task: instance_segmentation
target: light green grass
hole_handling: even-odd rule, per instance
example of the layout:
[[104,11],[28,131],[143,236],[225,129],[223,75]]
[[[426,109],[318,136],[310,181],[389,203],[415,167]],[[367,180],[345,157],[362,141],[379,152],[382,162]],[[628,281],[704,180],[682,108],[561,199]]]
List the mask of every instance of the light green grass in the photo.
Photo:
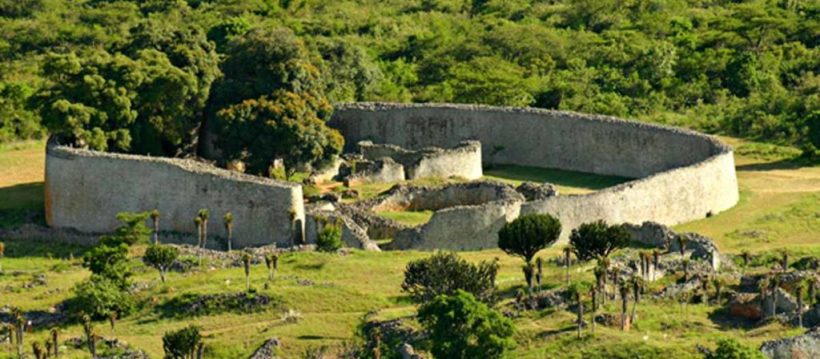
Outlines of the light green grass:
[[487,179],[497,180],[517,185],[527,181],[540,183],[547,182],[555,184],[560,194],[579,194],[591,192],[616,185],[630,180],[629,178],[599,175],[565,170],[501,164],[503,165],[495,165],[484,171],[484,177]]
[[394,220],[401,223],[413,226],[421,225],[428,222],[432,216],[434,212],[432,211],[383,211],[376,214]]
[[[265,289],[266,271],[262,265],[252,267],[252,284],[259,292],[283,298],[284,307],[247,315],[225,314],[179,319],[162,318],[153,307],[183,293],[239,292],[245,284],[242,268],[205,270],[183,274],[171,272],[168,283],[160,283],[156,272],[144,267],[135,259],[137,273],[134,280],[146,288],[134,295],[145,305],[135,314],[121,320],[117,326],[117,337],[148,352],[152,357],[162,357],[161,338],[164,332],[192,324],[202,326],[208,348],[207,357],[222,358],[246,357],[269,337],[279,337],[282,342],[280,357],[301,357],[307,349],[325,345],[337,345],[354,339],[354,333],[363,315],[373,312],[380,320],[412,316],[416,311],[401,291],[402,274],[407,262],[432,254],[414,251],[374,253],[353,250],[350,254],[296,253],[284,256],[275,280]],[[646,357],[697,358],[696,344],[712,347],[719,338],[732,337],[754,348],[769,339],[798,334],[797,330],[774,323],[761,326],[734,326],[722,321],[717,306],[689,305],[684,308],[678,303],[646,299],[638,308],[638,321],[628,333],[598,325],[594,338],[575,340],[574,314],[565,310],[529,312],[515,319],[517,348],[509,358],[573,358]],[[792,161],[790,149],[760,147],[731,139],[734,145],[747,149],[736,157],[742,201],[734,208],[706,219],[676,226],[676,230],[696,231],[715,238],[722,250],[735,253],[744,249],[762,253],[784,248],[799,254],[820,254],[820,230],[817,225],[820,214],[820,169],[817,165]],[[7,242],[7,257],[0,258],[5,274],[0,275],[0,303],[31,310],[47,310],[71,296],[71,288],[90,274],[79,265],[82,248],[32,240]],[[500,269],[497,284],[507,299],[523,286],[522,261],[496,250],[460,253],[470,261],[499,259]],[[563,285],[565,270],[549,263],[545,266],[544,284],[549,287]],[[591,264],[571,267],[573,280],[593,281]],[[282,323],[279,316],[285,307],[301,312],[303,319],[295,324]],[[510,173],[498,175],[508,181],[543,180],[519,174],[522,170],[506,168]],[[593,190],[613,184],[590,179],[585,183],[576,180],[568,184]],[[60,328],[62,338],[82,336],[82,327],[73,324]],[[24,288],[24,284],[43,272],[49,283],[48,287]],[[44,341],[48,333],[47,328],[35,328],[25,345],[28,352],[32,340]],[[65,358],[88,358],[86,351],[67,349]],[[366,186],[365,195],[372,196],[391,185]],[[99,322],[94,325],[103,336],[114,335],[106,323]],[[560,257],[560,247],[540,252],[543,257]],[[8,358],[11,348],[0,344],[0,358]],[[618,313],[618,303],[610,303],[602,312]],[[42,181],[35,172],[34,177],[17,179],[23,183]],[[7,152],[0,152],[0,161],[10,161]],[[299,284],[299,280],[313,281],[312,285]],[[137,256],[144,247],[140,246],[132,252]],[[531,175],[541,170],[523,170]],[[404,217],[408,213],[387,214]],[[649,292],[660,289],[656,283]],[[39,152],[35,145],[28,151]],[[498,308],[505,309],[505,301]]]

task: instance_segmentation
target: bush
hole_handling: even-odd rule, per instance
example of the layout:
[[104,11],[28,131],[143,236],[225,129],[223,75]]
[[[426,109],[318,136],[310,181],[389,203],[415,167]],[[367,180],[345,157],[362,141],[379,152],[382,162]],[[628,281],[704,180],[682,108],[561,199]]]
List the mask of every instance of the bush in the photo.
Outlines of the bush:
[[101,275],[94,274],[88,279],[77,284],[74,289],[75,295],[68,303],[70,313],[78,314],[83,313],[97,319],[106,319],[111,312],[116,312],[119,317],[124,317],[132,313],[135,308],[135,301],[132,295],[122,288],[116,281]]
[[430,340],[432,344],[431,352],[435,358],[500,358],[506,350],[514,348],[516,343],[511,338],[514,332],[514,327],[512,321],[479,301],[469,293],[459,290],[454,296],[440,295],[431,302],[422,306],[419,310],[419,321],[430,334]]
[[148,247],[144,254],[143,261],[146,264],[159,270],[162,282],[165,282],[165,274],[170,267],[178,257],[179,253],[178,249],[174,247],[154,244]]
[[321,229],[318,234],[317,239],[317,250],[325,252],[334,252],[341,248],[343,244],[342,239],[342,225],[341,220],[337,220],[334,224],[328,222],[323,224]]
[[727,339],[723,339],[719,341],[716,349],[708,353],[703,357],[706,359],[764,359],[765,357],[761,352],[753,348],[747,347],[733,339],[729,338]]
[[83,266],[89,269],[93,274],[110,280],[122,289],[126,288],[128,280],[131,274],[127,264],[128,246],[122,242],[119,245],[109,245],[101,244],[86,252],[83,257]]
[[415,302],[422,303],[429,301],[440,295],[453,295],[460,290],[466,291],[485,303],[492,303],[495,299],[495,280],[498,270],[498,265],[494,262],[482,262],[477,265],[471,264],[454,253],[446,252],[439,252],[430,257],[410,262],[405,269],[405,277],[402,286],[402,290],[409,293]]
[[549,215],[543,214],[532,214],[521,216],[509,223],[505,224],[498,234],[499,238],[498,244],[500,248],[510,255],[522,256],[526,263],[530,263],[535,255],[541,250],[554,243],[558,238],[561,232],[561,224],[557,219]]
[[578,259],[583,261],[606,258],[613,252],[618,249],[625,247],[629,242],[631,237],[627,231],[620,225],[609,226],[606,222],[600,220],[589,223],[585,223],[573,230],[570,236],[570,243]]
[[202,345],[202,338],[198,327],[194,326],[188,326],[188,327],[175,331],[165,333],[163,337],[163,347],[166,359],[176,359],[195,358],[197,353]]

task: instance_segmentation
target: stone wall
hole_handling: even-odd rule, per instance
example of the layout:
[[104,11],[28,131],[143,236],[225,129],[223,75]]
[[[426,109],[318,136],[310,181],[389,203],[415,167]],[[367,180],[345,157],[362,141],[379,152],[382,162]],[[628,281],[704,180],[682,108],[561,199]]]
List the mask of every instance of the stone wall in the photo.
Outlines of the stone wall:
[[485,148],[504,148],[499,151],[483,151],[483,162],[562,169],[607,175],[623,176],[639,179],[589,194],[558,196],[522,204],[521,213],[549,213],[557,216],[563,223],[562,239],[566,239],[571,229],[584,222],[601,219],[614,223],[628,222],[638,224],[648,220],[670,225],[702,218],[731,208],[739,199],[732,150],[712,137],[686,130],[618,119],[612,117],[526,108],[510,108],[470,105],[357,103],[338,106],[329,124],[341,131],[349,144],[364,140],[392,144],[412,149],[430,146],[451,147],[465,140],[477,140]]
[[60,228],[72,228],[83,232],[100,233],[110,231],[119,226],[115,216],[117,212],[159,210],[161,214],[160,226],[162,230],[186,233],[197,233],[193,220],[198,210],[206,207],[212,216],[208,223],[208,233],[212,235],[224,235],[222,216],[229,211],[233,213],[235,220],[233,238],[235,247],[263,245],[275,243],[281,246],[290,246],[295,238],[301,237],[304,212],[301,185],[232,172],[194,161],[107,153],[76,149],[49,144],[46,158],[45,209],[48,225]]
[[385,157],[390,158],[404,166],[405,178],[409,180],[434,177],[443,178],[458,177],[470,180],[482,178],[483,174],[482,166],[481,143],[477,141],[463,141],[450,148],[443,148],[430,146],[417,150],[410,150],[391,144],[375,144],[370,141],[360,141],[358,145],[359,151],[365,159],[375,161]]

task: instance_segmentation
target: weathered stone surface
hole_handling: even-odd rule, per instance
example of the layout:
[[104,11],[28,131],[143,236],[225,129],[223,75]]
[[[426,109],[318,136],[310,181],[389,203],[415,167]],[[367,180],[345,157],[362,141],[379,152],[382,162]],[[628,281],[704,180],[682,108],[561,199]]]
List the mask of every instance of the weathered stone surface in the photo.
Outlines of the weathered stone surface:
[[395,186],[383,196],[369,203],[373,211],[392,210],[432,210],[436,211],[428,222],[419,227],[402,229],[395,234],[394,241],[389,244],[389,249],[413,249],[430,250],[439,249],[462,250],[476,250],[490,248],[497,248],[497,234],[502,226],[518,216],[520,206],[524,198],[507,185],[493,182],[471,182],[434,187]]
[[544,183],[524,182],[517,187],[516,186],[516,191],[524,196],[526,200],[530,201],[537,200],[541,200],[558,195],[557,188],[553,184],[549,183]]
[[349,143],[365,140],[411,148],[421,148],[427,146],[451,147],[463,140],[477,140],[485,148],[504,148],[491,157],[488,150],[483,154],[485,162],[490,162],[570,170],[640,179],[588,194],[572,196],[557,196],[523,205],[521,213],[551,213],[562,221],[562,238],[567,239],[572,229],[583,223],[599,219],[614,223],[641,223],[648,220],[670,225],[701,218],[729,209],[739,200],[732,150],[711,137],[690,131],[638,122],[624,121],[610,117],[537,109],[496,107],[469,105],[357,103],[338,106],[329,124],[340,131]]
[[280,346],[280,342],[278,338],[272,338],[265,341],[249,358],[250,359],[271,359],[276,358],[276,349]]
[[798,336],[764,342],[760,349],[762,353],[771,359],[811,359],[820,358],[820,327],[815,327],[805,334]]
[[658,223],[649,221],[645,221],[641,225],[629,224],[625,224],[625,228],[630,234],[633,240],[640,243],[663,249],[669,248],[669,246],[676,238],[677,234],[668,227]]
[[405,174],[404,167],[389,157],[384,157],[374,160],[360,160],[352,163],[349,169],[342,170],[345,173],[350,173],[343,180],[346,186],[367,183],[375,183],[384,182],[388,183],[401,181],[405,179]]
[[305,237],[308,244],[315,244],[320,229],[319,220],[324,220],[335,221],[339,218],[342,222],[342,240],[346,247],[357,248],[367,250],[380,251],[379,246],[369,238],[365,229],[360,226],[348,216],[344,215],[334,208],[330,209],[322,207],[310,206],[307,210],[307,219],[305,223]]
[[[51,227],[74,228],[83,232],[108,232],[120,225],[115,217],[117,213],[127,211],[146,211],[157,209],[161,212],[160,227],[164,230],[186,233],[197,233],[192,219],[199,209],[207,208],[215,218],[232,211],[235,219],[233,238],[235,248],[276,243],[282,246],[292,245],[296,236],[302,231],[301,223],[304,219],[302,188],[297,184],[237,173],[189,160],[106,153],[59,146],[52,143],[48,146],[46,160],[45,209],[47,222]],[[208,221],[208,232],[214,234],[225,233],[221,220]]]
[[463,141],[450,148],[442,148],[431,146],[416,150],[407,149],[391,144],[375,144],[370,141],[361,141],[357,144],[363,158],[373,161],[386,157],[392,159],[401,164],[404,169],[405,179],[409,180],[434,177],[443,178],[458,177],[470,180],[481,178],[483,174],[481,158],[481,143],[476,141]]

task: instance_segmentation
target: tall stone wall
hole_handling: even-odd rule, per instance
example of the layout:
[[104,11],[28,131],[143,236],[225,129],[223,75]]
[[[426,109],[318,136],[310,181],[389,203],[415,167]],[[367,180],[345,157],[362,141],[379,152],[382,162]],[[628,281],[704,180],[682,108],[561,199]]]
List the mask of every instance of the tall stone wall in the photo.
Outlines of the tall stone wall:
[[188,233],[197,232],[193,220],[198,210],[206,207],[212,216],[208,223],[209,235],[223,235],[222,215],[230,210],[235,218],[233,237],[235,247],[272,244],[292,245],[294,238],[301,238],[305,218],[301,185],[277,181],[228,171],[194,161],[96,152],[52,145],[47,148],[45,196],[47,223],[53,227],[72,228],[85,232],[101,233],[113,230],[118,225],[115,216],[118,212],[157,210],[161,211],[160,230]]
[[616,223],[653,221],[669,225],[702,218],[731,208],[739,199],[732,152],[730,148],[709,136],[681,129],[617,119],[612,117],[526,108],[507,108],[470,105],[357,103],[338,106],[330,124],[341,131],[349,143],[367,140],[410,148],[422,148],[428,146],[450,147],[464,140],[479,140],[483,147],[483,162],[562,169],[639,179],[590,194],[559,196],[522,204],[521,213],[549,213],[559,217],[563,224],[562,238],[566,239],[570,231],[581,223],[601,219]]

